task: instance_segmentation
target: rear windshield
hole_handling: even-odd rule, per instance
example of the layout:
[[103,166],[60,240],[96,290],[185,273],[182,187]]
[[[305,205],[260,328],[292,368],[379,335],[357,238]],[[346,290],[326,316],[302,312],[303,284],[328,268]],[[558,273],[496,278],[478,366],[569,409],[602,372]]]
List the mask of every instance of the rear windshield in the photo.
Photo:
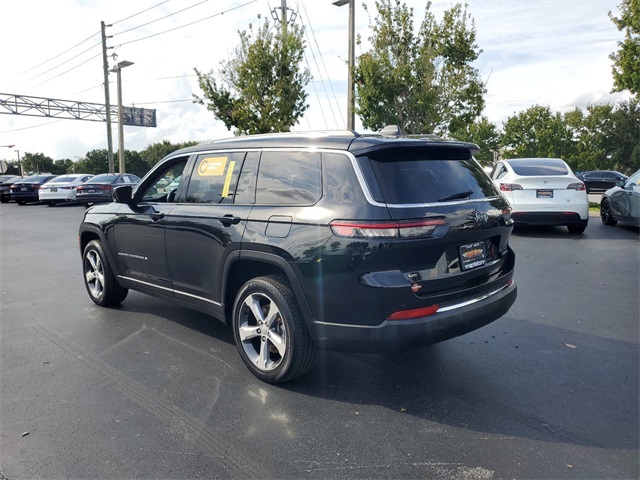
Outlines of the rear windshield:
[[566,175],[569,173],[565,165],[561,160],[551,159],[517,159],[508,161],[516,174],[522,176],[555,176]]
[[456,148],[395,148],[376,151],[358,159],[375,200],[391,204],[421,204],[493,197],[499,194],[489,177],[472,157],[469,150]]
[[101,174],[103,175],[98,175],[94,177],[91,179],[91,183],[111,183],[115,180],[115,175],[113,174]]
[[71,176],[61,176],[51,180],[51,182],[60,183],[70,183],[75,181],[77,177]]

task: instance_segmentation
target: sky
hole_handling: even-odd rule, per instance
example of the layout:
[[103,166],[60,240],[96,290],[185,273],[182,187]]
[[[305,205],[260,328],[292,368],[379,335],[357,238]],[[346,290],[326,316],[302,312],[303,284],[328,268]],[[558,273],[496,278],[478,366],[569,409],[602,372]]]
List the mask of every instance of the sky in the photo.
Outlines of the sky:
[[[124,126],[125,149],[141,151],[151,144],[167,140],[175,143],[229,137],[232,133],[205,108],[192,102],[192,96],[201,94],[194,71],[219,71],[221,61],[229,59],[239,42],[238,32],[267,19],[273,23],[272,12],[280,13],[281,0],[12,0],[4,1],[0,32],[0,97],[19,95],[104,104],[103,69],[100,29],[102,20],[108,25],[109,66],[124,60],[135,63],[121,71],[123,105],[156,109],[157,128]],[[469,12],[474,20],[481,54],[475,65],[487,87],[485,116],[499,127],[508,117],[535,105],[549,106],[554,111],[563,112],[595,103],[616,102],[630,97],[625,93],[612,94],[611,54],[623,37],[608,17],[609,10],[618,15],[619,0],[467,0]],[[294,130],[333,130],[346,128],[348,33],[348,8],[332,6],[332,0],[288,0],[287,5],[306,28],[307,51],[305,62],[314,77],[307,88],[309,108]],[[41,153],[52,158],[79,160],[92,150],[106,148],[106,123],[0,113],[0,159],[17,160],[18,153]],[[355,29],[364,42],[356,48],[356,56],[368,50],[370,16],[376,13],[374,0],[356,0]],[[414,10],[414,23],[417,30],[423,17],[427,1],[405,0]],[[456,2],[433,0],[430,7],[437,19]],[[111,104],[117,104],[116,74],[109,75]],[[113,124],[113,149],[118,150],[117,124]],[[356,131],[365,130],[356,116]]]

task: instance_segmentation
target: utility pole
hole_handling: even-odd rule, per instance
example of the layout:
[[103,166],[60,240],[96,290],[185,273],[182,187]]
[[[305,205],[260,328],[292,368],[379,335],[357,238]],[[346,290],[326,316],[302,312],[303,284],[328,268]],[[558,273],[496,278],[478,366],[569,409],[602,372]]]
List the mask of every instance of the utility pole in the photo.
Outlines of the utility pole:
[[107,50],[106,41],[107,37],[105,31],[106,24],[101,20],[102,43],[103,53],[103,66],[104,76],[105,98],[107,131],[108,163],[109,173],[114,173],[114,164],[112,140],[111,117],[110,112],[111,108],[110,104],[109,85],[109,81],[108,77],[109,73],[107,55]]
[[282,20],[281,18],[282,23],[282,27],[283,37],[286,36],[287,30],[287,1],[285,0],[281,0]]

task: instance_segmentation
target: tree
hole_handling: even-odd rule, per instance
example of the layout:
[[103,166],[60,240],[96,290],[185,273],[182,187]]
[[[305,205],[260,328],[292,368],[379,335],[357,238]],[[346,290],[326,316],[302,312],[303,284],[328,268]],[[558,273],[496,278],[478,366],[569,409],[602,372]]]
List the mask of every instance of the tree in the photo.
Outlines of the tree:
[[619,8],[621,13],[620,17],[614,17],[610,11],[609,17],[619,30],[625,32],[625,40],[618,42],[619,51],[610,54],[610,58],[614,63],[612,67],[612,71],[614,80],[614,91],[618,91],[629,90],[632,94],[637,96],[640,91],[640,0],[623,0]]
[[618,170],[624,173],[631,174],[640,169],[640,104],[638,98],[628,101],[624,101],[619,103],[612,116],[612,121],[613,125],[610,142],[612,146],[611,151],[611,163],[614,169]]
[[480,151],[474,156],[482,165],[487,166],[492,165],[498,154],[502,146],[502,135],[497,126],[489,121],[487,117],[482,117],[473,123],[468,125],[463,129],[452,133],[454,138],[459,140],[471,142],[476,144],[480,147]]
[[372,49],[358,57],[354,71],[356,90],[356,110],[366,128],[377,130],[387,125],[397,124],[408,133],[435,133],[447,135],[451,132],[463,130],[483,111],[486,90],[477,70],[471,66],[481,52],[476,43],[476,33],[474,21],[462,5],[457,4],[445,12],[442,22],[438,23],[430,11],[431,3],[427,3],[424,17],[418,34],[414,36],[413,19],[413,10],[397,0],[376,0],[377,13],[374,24],[370,24]]
[[30,153],[25,153],[22,158],[22,163],[23,169],[25,173],[34,172],[47,172],[52,173],[53,167],[53,161],[50,157],[46,156],[42,153],[38,153],[34,154]]
[[536,105],[507,119],[504,123],[503,145],[504,149],[503,153],[505,158],[534,157],[569,158],[573,150],[574,144],[572,132],[568,127],[560,113],[552,113],[550,107]]
[[149,145],[145,150],[140,152],[140,156],[147,164],[149,168],[153,166],[166,156],[175,151],[183,148],[197,144],[197,142],[193,141],[185,142],[174,144],[166,140],[162,140],[164,141]]
[[[75,166],[76,172],[88,173],[96,175],[108,172],[108,154],[106,149],[96,149],[87,153],[84,159],[77,162]],[[125,150],[125,169],[126,173],[130,173],[141,177],[145,175],[149,169],[149,166],[138,151]],[[114,159],[117,174],[118,171],[119,159],[117,155]]]
[[218,81],[213,71],[203,75],[196,69],[199,85],[203,92],[203,97],[194,96],[194,102],[204,105],[230,130],[235,127],[237,135],[287,131],[297,123],[308,107],[305,88],[311,77],[308,69],[301,69],[305,45],[303,38],[304,30],[296,24],[288,25],[286,29],[274,30],[267,21],[254,32],[252,24],[247,31],[238,32],[240,37],[240,45],[236,47],[234,56],[222,62]]
[[586,112],[577,108],[564,114],[563,118],[572,135],[573,147],[570,152],[565,154],[564,159],[577,171],[604,169],[612,169],[611,154],[613,147],[612,141],[613,127],[613,115],[614,107],[610,104],[602,104],[600,105],[588,105]]

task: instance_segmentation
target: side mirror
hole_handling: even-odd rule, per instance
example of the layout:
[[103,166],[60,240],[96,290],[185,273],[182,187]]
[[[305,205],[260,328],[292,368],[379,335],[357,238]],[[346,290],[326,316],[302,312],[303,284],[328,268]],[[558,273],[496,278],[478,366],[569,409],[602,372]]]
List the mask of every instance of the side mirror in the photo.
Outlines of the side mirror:
[[616,186],[624,188],[626,181],[621,179],[617,179],[615,183]]
[[115,188],[113,194],[113,198],[116,203],[128,204],[132,204],[132,194],[133,186],[129,185],[123,185]]

